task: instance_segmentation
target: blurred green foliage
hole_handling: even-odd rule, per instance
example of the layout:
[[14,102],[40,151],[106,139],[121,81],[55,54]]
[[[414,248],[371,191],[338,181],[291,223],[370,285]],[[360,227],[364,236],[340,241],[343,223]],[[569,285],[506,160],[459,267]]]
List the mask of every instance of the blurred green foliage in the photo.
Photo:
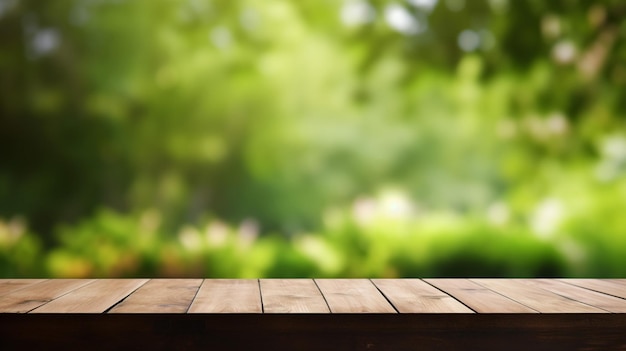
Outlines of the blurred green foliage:
[[323,277],[470,276],[626,276],[626,145],[626,41],[626,5],[619,1],[392,0],[237,0],[0,0],[0,276],[104,277],[108,276]]

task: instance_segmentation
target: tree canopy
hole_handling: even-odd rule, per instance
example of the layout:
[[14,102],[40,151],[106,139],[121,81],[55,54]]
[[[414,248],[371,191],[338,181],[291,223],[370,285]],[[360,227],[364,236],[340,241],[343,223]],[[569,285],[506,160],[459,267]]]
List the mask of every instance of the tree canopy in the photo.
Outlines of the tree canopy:
[[0,0],[0,275],[9,276],[44,274],[61,276],[146,274],[239,276],[558,275],[617,275],[626,273],[620,251],[626,249],[626,218],[619,209],[626,207],[626,89],[626,4],[620,1],[392,0],[237,0]]

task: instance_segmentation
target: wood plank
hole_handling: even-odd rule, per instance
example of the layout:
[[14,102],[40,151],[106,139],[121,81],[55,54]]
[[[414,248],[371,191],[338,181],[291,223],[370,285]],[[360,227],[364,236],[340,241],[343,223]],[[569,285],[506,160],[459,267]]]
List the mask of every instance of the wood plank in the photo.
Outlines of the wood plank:
[[258,280],[254,279],[205,279],[202,284],[187,313],[262,313],[262,308],[261,299]]
[[603,280],[612,282],[620,284],[626,286],[626,279],[622,278],[614,278],[610,279],[603,279]]
[[102,313],[121,300],[130,294],[139,287],[148,281],[148,279],[99,279],[92,283],[72,291],[30,312],[33,313]]
[[561,281],[550,279],[534,279],[529,281],[529,283],[570,299],[578,301],[604,310],[609,312],[618,313],[626,313],[626,300],[621,298],[616,297],[598,292],[573,285],[568,284]]
[[19,290],[33,284],[39,283],[45,281],[45,279],[2,279],[0,282],[0,296],[14,291]]
[[397,313],[393,307],[378,290],[370,280],[366,279],[316,279],[315,281],[322,293],[332,313]]
[[202,282],[202,279],[152,279],[143,285],[129,296],[109,311],[109,313],[185,313],[188,309],[198,290]]
[[372,282],[386,297],[400,313],[474,313],[473,311],[452,297],[419,279],[373,279]]
[[615,280],[593,279],[559,279],[560,281],[588,289],[626,299],[626,283],[624,283],[624,280]]
[[330,313],[330,310],[316,284],[312,279],[261,279],[260,283],[262,300],[265,313]]
[[0,312],[5,313],[23,313],[28,312],[46,303],[78,288],[93,282],[93,280],[75,279],[55,279],[53,280],[46,280],[42,282],[33,284],[6,294],[0,298]]
[[538,313],[537,311],[480,285],[467,279],[425,279],[426,282],[433,285],[449,294],[465,304],[478,313]]
[[572,300],[529,284],[526,279],[470,279],[473,281],[488,288],[542,313],[606,313],[606,311]]

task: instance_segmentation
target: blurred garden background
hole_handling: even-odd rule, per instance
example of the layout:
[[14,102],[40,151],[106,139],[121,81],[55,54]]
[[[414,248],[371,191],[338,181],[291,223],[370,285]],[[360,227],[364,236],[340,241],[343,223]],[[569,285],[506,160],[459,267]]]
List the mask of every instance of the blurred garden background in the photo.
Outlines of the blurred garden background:
[[0,277],[545,277],[626,277],[626,1],[453,0],[0,0]]

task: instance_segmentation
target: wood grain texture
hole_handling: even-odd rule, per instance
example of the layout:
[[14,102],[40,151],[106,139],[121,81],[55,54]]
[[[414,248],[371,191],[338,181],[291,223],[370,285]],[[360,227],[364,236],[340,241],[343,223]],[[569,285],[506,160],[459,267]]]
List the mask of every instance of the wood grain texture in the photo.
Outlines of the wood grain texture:
[[619,313],[626,313],[626,299],[621,298],[590,290],[580,287],[568,284],[560,281],[549,279],[534,279],[529,281],[529,283],[570,299],[578,301],[604,310],[608,312]]
[[149,279],[100,279],[89,284],[74,290],[30,312],[33,313],[102,313],[127,296],[143,284]]
[[258,279],[205,279],[202,284],[188,311],[190,313],[262,313],[262,308]]
[[479,313],[530,314],[537,313],[626,313],[626,280],[620,279],[384,279],[261,279],[152,279],[105,279],[101,280],[77,279],[0,279],[0,313],[46,312],[69,313],[178,313],[262,313],[264,305],[266,313],[396,313],[470,313],[474,310]]
[[595,291],[607,294],[626,299],[626,280],[622,279],[618,280],[613,279],[609,280],[599,279],[560,279],[560,281]]
[[[622,306],[620,298],[561,281],[516,279],[487,279],[369,280],[365,279],[275,280],[204,280],[192,304],[199,313],[183,313],[174,292],[180,292],[186,302],[198,283],[198,279],[129,280],[114,279],[110,280],[47,280],[34,283],[0,296],[0,302],[21,312],[30,304],[42,305],[37,312],[65,312],[60,313],[0,313],[0,350],[72,349],[105,350],[117,349],[188,350],[493,350],[626,350],[626,313],[590,313]],[[484,313],[448,313],[450,305],[441,302],[454,293],[464,294],[475,300],[485,296],[486,303],[493,302],[493,309],[510,309],[516,312],[493,313],[487,308]],[[333,313],[300,313],[302,302],[310,307],[311,283],[324,293]],[[578,280],[573,282],[620,294],[626,285],[624,280]],[[266,295],[286,300],[279,306],[289,312],[261,314],[261,281]],[[112,309],[144,304],[150,313],[102,313],[103,308],[110,305]],[[419,305],[418,311],[439,311],[435,313],[396,313],[379,289],[397,300],[398,310],[413,309],[412,303]],[[542,313],[519,308],[511,299],[532,306]],[[435,302],[422,304],[420,300],[430,295]],[[161,313],[163,309],[176,313]]]
[[615,278],[611,279],[601,279],[603,280],[620,284],[624,286],[626,286],[626,279],[622,278],[621,279]]
[[373,279],[372,282],[386,297],[400,313],[473,313],[473,311],[452,297],[419,279]]
[[425,279],[426,282],[444,291],[479,313],[539,313],[531,308],[530,308],[467,279]]
[[471,279],[475,282],[501,294],[533,309],[541,313],[606,313],[606,311],[564,297],[532,285],[523,279]]
[[0,296],[26,287],[38,283],[42,282],[46,279],[4,279],[0,281]]
[[313,279],[261,279],[260,282],[262,300],[265,313],[330,313],[329,308]]
[[23,313],[28,312],[82,286],[86,285],[93,282],[93,280],[71,279],[55,279],[53,280],[48,280],[27,286],[23,288],[6,294],[0,297],[0,312],[7,313]]
[[315,281],[325,298],[332,313],[397,313],[394,308],[378,290],[370,280],[366,279],[316,279]]
[[153,279],[144,284],[125,299],[110,310],[109,313],[185,313],[188,309],[198,290],[202,282],[202,279]]

